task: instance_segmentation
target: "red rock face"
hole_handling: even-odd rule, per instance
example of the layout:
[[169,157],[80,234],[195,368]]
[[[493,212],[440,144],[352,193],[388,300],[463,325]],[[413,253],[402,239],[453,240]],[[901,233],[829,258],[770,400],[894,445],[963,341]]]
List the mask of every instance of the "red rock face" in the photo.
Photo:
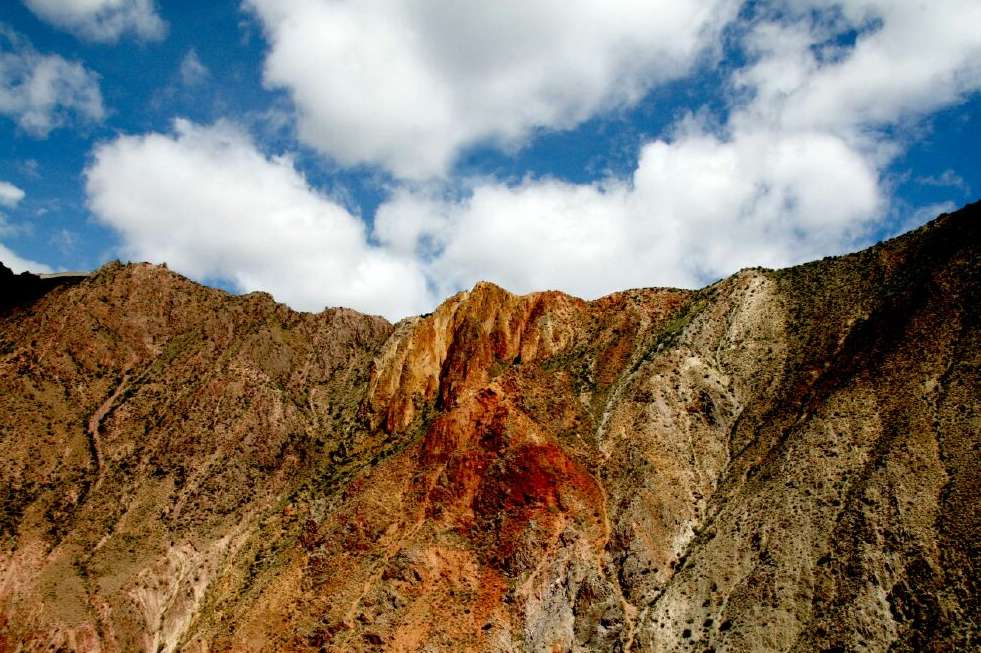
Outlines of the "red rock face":
[[569,522],[592,534],[598,547],[604,545],[602,523],[596,508],[603,505],[602,492],[597,482],[554,441],[541,441],[531,429],[536,428],[511,417],[510,410],[493,389],[484,389],[474,396],[471,406],[436,420],[421,444],[418,469],[430,472],[421,491],[428,500],[427,519],[449,521],[480,555],[482,562],[507,573],[519,573],[526,561],[535,562],[548,550]]
[[977,619],[977,446],[978,267],[976,206],[899,239],[859,254],[782,271],[748,270],[700,291],[634,290],[587,302],[554,291],[518,297],[487,283],[450,298],[432,314],[393,325],[345,310],[299,315],[259,294],[236,298],[200,287],[154,266],[109,266],[92,277],[6,303],[0,323],[0,650],[155,651],[426,651],[953,650],[970,648]]

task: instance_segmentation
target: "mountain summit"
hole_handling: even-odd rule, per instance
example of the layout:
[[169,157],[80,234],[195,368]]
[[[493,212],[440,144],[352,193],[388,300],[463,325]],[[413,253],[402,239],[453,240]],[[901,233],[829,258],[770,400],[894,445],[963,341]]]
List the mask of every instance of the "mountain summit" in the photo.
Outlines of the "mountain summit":
[[517,296],[486,282],[450,298],[430,315],[390,323],[345,309],[298,314],[261,293],[233,296],[195,284],[159,266],[109,264],[94,274],[40,287],[27,276],[6,275],[0,305],[0,651],[172,652],[241,651],[535,651],[953,651],[978,646],[981,446],[979,407],[980,203],[864,251],[783,270],[748,269],[699,291],[640,288],[587,302],[555,291]]

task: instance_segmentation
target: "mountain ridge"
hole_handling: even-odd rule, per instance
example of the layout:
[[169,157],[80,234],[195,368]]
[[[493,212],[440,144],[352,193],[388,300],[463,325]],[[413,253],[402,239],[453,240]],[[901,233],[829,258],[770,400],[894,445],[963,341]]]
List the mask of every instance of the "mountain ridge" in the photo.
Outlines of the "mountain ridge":
[[202,287],[156,266],[109,264],[82,282],[56,288],[0,317],[4,545],[0,550],[0,650],[379,650],[422,651],[919,650],[969,647],[977,638],[978,519],[970,517],[977,489],[977,203],[864,251],[776,271],[752,267],[700,290],[636,289],[586,301],[553,291],[517,296],[486,282],[449,298],[432,313],[392,323],[342,308],[300,314],[261,294],[238,296]]

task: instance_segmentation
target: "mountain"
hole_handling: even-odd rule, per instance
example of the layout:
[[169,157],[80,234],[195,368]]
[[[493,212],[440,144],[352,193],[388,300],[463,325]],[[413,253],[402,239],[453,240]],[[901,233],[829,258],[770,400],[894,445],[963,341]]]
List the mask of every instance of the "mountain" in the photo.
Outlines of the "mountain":
[[431,314],[390,323],[345,309],[298,314],[260,292],[237,297],[195,284],[159,266],[110,264],[88,277],[25,292],[26,277],[5,276],[0,347],[0,651],[473,651],[698,651],[956,651],[978,647],[981,510],[979,383],[979,211],[977,203],[868,250],[783,270],[748,269],[699,291],[640,288],[587,302],[555,291],[517,296],[486,282],[450,298]]

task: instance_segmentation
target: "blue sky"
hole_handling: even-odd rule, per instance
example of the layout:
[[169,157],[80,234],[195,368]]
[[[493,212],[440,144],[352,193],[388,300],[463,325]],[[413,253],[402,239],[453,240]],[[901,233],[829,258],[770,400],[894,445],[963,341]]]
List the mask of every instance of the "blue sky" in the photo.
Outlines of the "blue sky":
[[750,265],[780,266],[863,247],[976,198],[981,185],[981,34],[981,7],[973,0],[879,0],[744,2],[738,0],[506,2],[484,5],[445,1],[251,0],[244,2],[11,0],[0,13],[0,259],[15,269],[93,269],[111,259],[160,261],[193,278],[234,291],[264,290],[303,311],[342,304],[396,318],[427,310],[446,295],[486,278],[520,293],[554,287],[590,298],[625,287],[663,285],[698,286]]

